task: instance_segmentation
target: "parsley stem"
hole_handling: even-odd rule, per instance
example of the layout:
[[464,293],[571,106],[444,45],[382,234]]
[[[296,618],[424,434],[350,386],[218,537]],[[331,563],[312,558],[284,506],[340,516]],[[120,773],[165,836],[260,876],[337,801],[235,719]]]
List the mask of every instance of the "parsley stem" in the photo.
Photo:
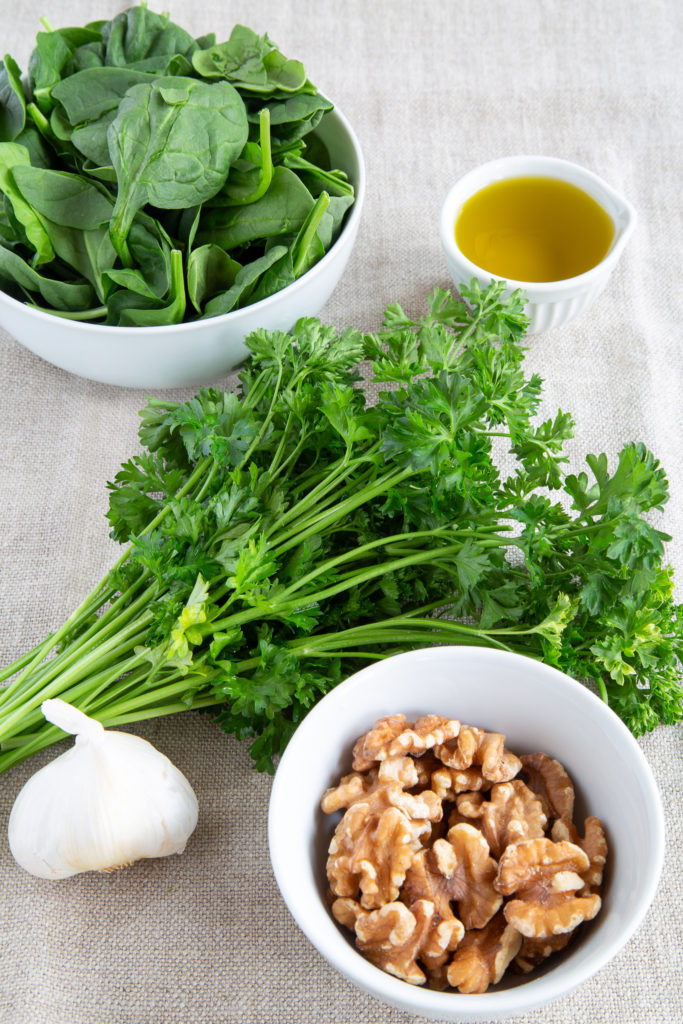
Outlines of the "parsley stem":
[[257,407],[267,392],[272,379],[272,368],[268,367],[260,371],[253,381],[250,381],[248,388],[243,385],[242,390],[243,394],[242,401],[244,408],[249,409],[253,409]]
[[246,466],[251,456],[260,444],[264,437],[272,420],[275,411],[277,399],[279,398],[282,378],[282,366],[280,363],[268,411],[261,424],[260,429],[256,436],[247,450],[239,465],[239,468]]
[[[36,656],[38,652],[42,652],[49,653],[53,646],[53,634],[49,634],[43,641],[27,652],[13,663],[0,670],[0,683],[9,678],[29,664]],[[9,689],[9,685],[1,690],[4,695]]]
[[41,694],[41,700],[28,711],[22,720],[22,727],[19,733],[8,740],[9,733],[0,730],[0,744],[3,749],[16,746],[20,743],[26,730],[35,725],[39,725],[44,721],[40,707],[42,700],[50,696],[57,696],[68,702],[76,702],[81,709],[87,712],[91,702],[103,689],[112,694],[111,684],[124,672],[127,686],[131,686],[140,663],[140,655],[128,655],[105,668],[91,673],[85,679],[59,690],[59,692]]
[[[168,699],[153,706],[146,706],[139,702],[133,708],[108,704],[106,710],[89,710],[88,714],[109,728],[181,712],[188,710],[188,704],[181,700],[171,698],[173,694],[169,688]],[[0,754],[0,774],[20,763],[41,750],[65,738],[65,733],[53,726],[44,725],[38,732],[21,737],[17,737],[2,747]],[[200,696],[191,705],[192,709],[207,708],[216,705],[216,698],[212,696]]]
[[[315,510],[314,514],[318,514],[320,508],[333,502],[338,494],[338,488],[347,477],[351,475],[355,467],[346,457],[338,462],[325,478],[313,487],[295,504],[281,513],[278,519],[271,528],[265,531],[265,537],[270,538],[275,531],[281,531],[282,535],[278,540],[300,533],[303,523],[302,512],[307,512],[312,506]],[[299,516],[299,521],[287,531],[282,530],[282,526]]]
[[[290,641],[289,647],[302,657],[316,657],[320,653],[335,650],[338,656],[346,657],[347,644],[361,642],[369,645],[384,644],[405,645],[415,643],[430,645],[437,644],[440,639],[452,643],[454,635],[460,638],[459,642],[465,644],[479,644],[509,650],[508,645],[494,635],[497,631],[484,631],[474,626],[452,620],[411,618],[406,616],[401,616],[376,623],[369,623],[331,634],[316,634],[308,637]],[[515,631],[500,630],[499,634],[506,635]]]
[[[306,595],[305,604],[326,600],[362,583],[398,572],[402,569],[424,563],[433,562],[434,552],[429,548],[419,553],[412,554],[403,558],[393,559],[373,565],[366,569],[358,571],[350,577],[338,583],[311,594]],[[289,601],[282,601],[286,593],[278,593],[272,600],[269,608],[281,615],[296,610],[303,602]],[[462,548],[461,544],[447,545],[439,551],[442,556],[458,554]]]
[[[21,658],[21,669],[17,678],[0,692],[0,710],[4,706],[9,697],[23,687],[24,682],[54,648],[70,635],[80,622],[85,621],[118,592],[110,581],[113,575],[129,558],[133,545],[129,545],[115,563],[107,576],[97,584],[93,590],[66,620],[61,627],[33,650],[31,659]],[[185,483],[177,492],[176,499],[191,491],[214,462],[209,456],[199,461]],[[169,514],[170,506],[166,504],[141,532],[141,536],[153,530]],[[15,662],[4,670],[3,677],[7,678],[14,674],[20,666]]]
[[[34,655],[24,666],[15,680],[0,692],[0,708],[4,704],[8,697],[22,687],[24,682],[58,644],[67,637],[77,625],[79,621],[86,619],[92,614],[111,596],[115,593],[114,589],[106,587],[107,581],[105,577],[66,620],[63,625],[34,650]],[[16,665],[11,665],[4,671],[14,674]],[[118,564],[127,558],[127,554],[120,559]]]
[[278,536],[275,542],[279,554],[286,552],[314,534],[322,531],[327,527],[391,488],[414,474],[412,469],[397,470],[391,471],[379,478],[373,486],[369,484],[359,492],[352,493],[345,499],[338,502],[332,509],[317,516],[311,516],[306,522],[286,531],[283,536]]
[[[82,657],[93,648],[102,649],[104,641],[114,633],[119,632],[135,615],[149,604],[157,588],[156,584],[150,586],[132,602],[128,603],[138,584],[134,584],[99,618],[83,634],[78,637],[54,658],[40,665],[30,681],[31,686],[34,692],[37,684],[44,685]],[[8,710],[22,702],[29,687],[29,682],[24,679],[11,684],[2,691],[0,707],[0,717]]]
[[[446,538],[464,541],[476,535],[474,531],[467,529],[449,531],[436,529],[389,535],[366,543],[316,565],[317,566],[278,594],[279,600],[297,592],[317,577],[327,574],[330,570],[346,563],[360,560],[365,553],[384,547],[395,546],[402,550],[406,544],[422,539]],[[432,548],[426,553],[424,547],[415,547],[404,552],[404,560],[408,565],[414,555],[418,561],[426,555],[435,560],[443,554],[457,553],[462,547],[462,543],[443,548]],[[497,538],[492,542],[489,536],[481,544],[488,546],[499,546],[507,542]],[[358,570],[354,568],[348,578],[355,582],[359,581]]]
[[144,643],[148,626],[152,619],[152,611],[147,611],[113,637],[106,641],[94,651],[88,653],[62,672],[57,671],[47,682],[40,678],[23,692],[19,706],[14,710],[11,702],[7,709],[0,713],[0,739],[14,726],[24,720],[27,713],[40,706],[45,699],[58,696],[71,685],[87,677],[94,668],[100,668],[116,663],[122,654]]

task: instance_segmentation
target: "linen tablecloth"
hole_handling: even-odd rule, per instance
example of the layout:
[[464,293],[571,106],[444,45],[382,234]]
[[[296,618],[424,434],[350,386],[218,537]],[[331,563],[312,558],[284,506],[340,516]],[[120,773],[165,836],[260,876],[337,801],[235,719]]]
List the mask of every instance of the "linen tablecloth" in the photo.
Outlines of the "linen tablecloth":
[[[542,153],[568,158],[591,168],[629,198],[639,213],[638,227],[607,289],[590,312],[570,324],[531,338],[525,367],[545,378],[545,410],[570,410],[578,423],[570,452],[577,465],[590,450],[614,456],[624,441],[643,440],[659,457],[670,476],[671,498],[660,525],[673,535],[666,554],[678,573],[678,598],[683,597],[683,507],[681,271],[681,57],[683,8],[674,0],[578,0],[564,4],[550,0],[374,0],[198,1],[169,7],[172,18],[196,34],[213,31],[223,40],[237,21],[269,34],[286,54],[302,59],[312,80],[340,106],[358,132],[367,163],[368,193],[359,237],[344,278],[321,314],[332,325],[376,329],[386,304],[399,300],[410,313],[419,314],[432,287],[449,285],[436,228],[440,204],[452,181],[477,163],[512,153]],[[252,770],[245,746],[221,733],[206,716],[190,713],[133,727],[170,757],[192,782],[200,803],[200,822],[184,854],[110,874],[81,876],[56,884],[33,879],[13,862],[4,832],[12,803],[26,778],[56,753],[53,749],[0,777],[0,1018],[3,1024],[322,1024],[409,1022],[410,1017],[358,992],[323,961],[293,923],[274,883],[267,852],[266,819],[271,779]],[[137,411],[146,403],[143,392],[90,382],[55,369],[0,333],[0,649],[5,664],[57,626],[113,562],[117,546],[108,538],[106,482],[137,449]],[[661,789],[667,822],[667,855],[659,892],[642,927],[613,961],[576,992],[526,1017],[530,1024],[682,1021],[683,730],[664,726],[640,741]],[[0,53],[10,52],[24,69],[43,14],[56,27],[112,16],[125,6],[110,0],[1,0]]]

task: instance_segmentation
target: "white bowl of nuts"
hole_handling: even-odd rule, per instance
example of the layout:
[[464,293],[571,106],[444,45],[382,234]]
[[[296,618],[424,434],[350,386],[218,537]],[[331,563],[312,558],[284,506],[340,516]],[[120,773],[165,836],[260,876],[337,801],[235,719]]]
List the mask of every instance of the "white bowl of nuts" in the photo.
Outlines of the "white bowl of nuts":
[[519,655],[486,648],[437,647],[392,657],[363,669],[332,690],[301,723],[280,761],[272,789],[269,816],[270,856],[280,891],[298,925],[328,962],[364,991],[393,1006],[424,1018],[457,1022],[488,1022],[522,1014],[570,992],[602,968],[625,944],[638,927],[654,897],[664,858],[664,818],[655,781],[639,746],[618,717],[588,689],[553,668]]

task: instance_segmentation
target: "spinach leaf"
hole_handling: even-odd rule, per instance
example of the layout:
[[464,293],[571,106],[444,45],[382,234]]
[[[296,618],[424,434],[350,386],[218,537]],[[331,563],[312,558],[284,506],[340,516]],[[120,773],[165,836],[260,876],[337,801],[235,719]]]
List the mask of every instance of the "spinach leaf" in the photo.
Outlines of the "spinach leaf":
[[232,286],[225,292],[218,295],[207,303],[202,319],[229,312],[233,309],[246,304],[260,277],[287,252],[287,247],[278,245],[272,248],[262,256],[243,267],[238,273]]
[[0,203],[0,243],[13,250],[25,243],[25,235],[21,227],[11,215],[11,211],[7,202],[6,197],[2,196]]
[[13,178],[22,196],[35,211],[59,225],[87,230],[96,228],[109,223],[113,207],[111,198],[103,193],[99,188],[85,178],[71,173],[22,165],[14,167]]
[[327,251],[331,244],[335,241],[346,213],[353,203],[353,196],[329,196],[329,203],[317,229],[317,233],[323,245],[323,251]]
[[203,210],[198,237],[200,242],[215,242],[227,250],[261,239],[287,234],[299,230],[314,204],[313,198],[294,172],[280,166],[275,168],[270,186],[263,197],[246,206],[230,207],[216,207],[208,204]]
[[127,92],[108,131],[110,155],[117,175],[118,191],[111,227],[112,240],[124,263],[129,261],[126,238],[136,212],[149,202],[156,207],[175,209],[200,204],[216,194],[226,179],[232,162],[237,158],[247,139],[246,113],[238,94],[228,82],[220,82],[210,85],[190,78],[170,76],[158,79],[152,84],[136,85]]
[[105,301],[105,290],[103,280],[103,273],[115,265],[117,257],[109,236],[108,225],[86,230],[82,230],[53,222],[45,217],[45,222],[55,253],[61,260],[92,285],[100,302]]
[[[319,123],[324,113],[332,109],[332,103],[320,94],[299,93],[280,100],[267,102],[271,123],[271,130],[281,146],[288,145],[302,138],[315,129]],[[258,113],[252,110],[248,113],[249,120],[255,123],[258,121]]]
[[140,270],[131,268],[114,268],[106,271],[103,275],[105,286],[110,294],[117,287],[126,289],[151,301],[153,306],[159,306],[160,296],[155,293],[148,283],[144,275]]
[[36,292],[51,306],[56,309],[73,310],[87,309],[92,303],[94,296],[92,287],[85,281],[70,281],[50,278],[40,274],[16,253],[0,245],[0,277],[5,277],[19,286],[29,294]]
[[52,115],[51,124],[57,135],[61,134],[56,125],[56,116],[60,110],[68,122],[63,128],[63,138],[69,138],[75,148],[97,167],[111,165],[107,131],[117,115],[121,100],[132,86],[153,82],[157,75],[125,67],[115,67],[101,66],[81,71],[59,82],[52,90],[52,96],[58,103]]
[[325,248],[318,232],[330,202],[329,196],[324,192],[318,199],[306,218],[301,228],[285,253],[263,274],[249,297],[249,304],[265,298],[291,284],[324,255]]
[[172,285],[171,253],[173,247],[169,238],[157,222],[140,212],[133,223],[129,237],[129,246],[135,267],[118,269],[113,273],[104,274],[104,286],[106,295],[111,291],[110,284],[121,285],[138,294],[153,297],[157,300],[163,300],[168,294]]
[[354,193],[353,185],[349,182],[347,173],[339,170],[327,170],[313,163],[298,153],[289,152],[284,155],[282,161],[283,165],[297,172],[313,195],[317,195],[324,190],[334,196],[344,196],[353,197]]
[[261,198],[269,188],[274,172],[270,139],[270,113],[266,107],[260,114],[260,133],[259,144],[248,142],[245,146],[240,157],[231,168],[228,178],[222,190],[212,201],[212,205],[233,206],[250,204]]
[[58,135],[52,126],[52,114],[49,121],[35,103],[27,103],[27,113],[31,119],[32,125],[40,135],[43,141],[44,147],[47,152],[53,152],[55,157],[72,170],[77,170],[76,162],[74,156],[75,151],[69,140],[61,137],[63,133],[60,126]]
[[193,53],[192,62],[197,73],[207,78],[225,78],[242,90],[262,94],[271,94],[277,90],[295,92],[303,88],[307,81],[304,67],[299,61],[287,59],[266,36],[259,36],[247,26],[235,25],[227,42]]
[[13,174],[14,169],[20,166],[30,166],[29,152],[25,147],[13,142],[0,143],[0,191],[3,192],[11,205],[14,215],[25,231],[28,240],[35,250],[37,264],[49,262],[54,258],[54,252],[47,232],[40,216],[24,198],[15,182]]
[[187,253],[193,248],[202,207],[198,205],[179,210],[154,210],[154,217],[173,241],[174,247],[183,249]]
[[28,150],[31,165],[37,167],[50,167],[52,163],[52,156],[50,151],[45,144],[42,136],[31,120],[14,141]]
[[26,234],[25,228],[16,217],[11,203],[6,195],[2,194],[0,189],[0,216],[2,220],[2,233],[12,248],[22,247],[27,251],[22,254],[24,255],[34,250]]
[[229,256],[222,248],[213,244],[207,244],[192,250],[188,259],[187,274],[187,284],[188,296],[195,309],[201,313],[206,302],[215,296],[228,290],[233,284],[237,275],[242,268],[240,264]]
[[298,61],[287,58],[275,48],[265,56],[263,61],[267,76],[269,87],[280,92],[297,92],[301,90],[308,84],[304,66]]
[[283,289],[295,281],[296,277],[293,264],[293,242],[282,254],[259,278],[255,286],[248,297],[248,302],[241,303],[245,305],[255,303]]
[[194,53],[192,59],[193,66],[196,72],[206,78],[228,78],[234,82],[244,83],[251,81],[265,85],[268,79],[263,64],[263,59],[272,45],[266,36],[259,36],[246,26],[234,25],[229,40],[218,45],[214,44]]
[[21,81],[21,71],[9,53],[0,64],[0,142],[13,142],[24,129],[26,118],[26,104]]
[[139,212],[131,227],[128,243],[135,266],[144,276],[151,290],[160,298],[166,295],[170,287],[171,275],[171,251],[173,247],[170,240],[159,223],[145,214]]
[[81,155],[97,167],[111,167],[111,176],[108,180],[116,181],[116,175],[112,167],[109,146],[109,127],[115,119],[118,112],[116,108],[105,112],[97,119],[74,130],[71,135],[71,142]]
[[97,67],[101,67],[104,63],[104,46],[100,37],[77,47],[74,51],[72,55],[67,61],[62,69],[63,79],[88,68]]
[[108,298],[108,315],[107,322],[125,326],[151,326],[181,323],[185,314],[186,302],[182,255],[179,250],[172,250],[171,255],[171,284],[167,303],[163,304],[155,297],[128,289],[122,289],[115,292]]
[[86,69],[73,74],[57,83],[52,90],[51,96],[62,108],[72,126],[95,120],[110,111],[117,109],[123,97],[132,86],[152,82],[156,76],[152,73],[144,72],[125,67],[111,67],[101,66]]
[[320,228],[330,205],[330,197],[324,191],[318,198],[300,230],[292,248],[292,260],[295,279],[299,277],[324,255],[326,246],[320,236]]
[[70,59],[77,48],[87,43],[99,40],[99,32],[86,28],[66,28],[58,30],[37,33],[36,46],[29,59],[28,70],[29,81],[33,99],[44,114],[49,114],[53,105],[51,90],[60,80]]
[[198,47],[192,36],[178,25],[172,22],[166,14],[155,14],[143,5],[127,9],[102,26],[101,33],[105,48],[105,61],[107,65],[124,66],[138,63],[146,59],[161,56],[180,54],[190,57]]
[[67,143],[70,141],[73,129],[63,111],[58,107],[54,107],[51,112],[49,118],[49,123],[52,134],[58,139]]
[[98,165],[90,159],[86,158],[83,163],[81,169],[83,173],[92,178],[107,184],[116,185],[116,175],[112,165]]
[[216,37],[215,33],[211,32],[196,38],[195,41],[199,49],[208,49],[216,44]]

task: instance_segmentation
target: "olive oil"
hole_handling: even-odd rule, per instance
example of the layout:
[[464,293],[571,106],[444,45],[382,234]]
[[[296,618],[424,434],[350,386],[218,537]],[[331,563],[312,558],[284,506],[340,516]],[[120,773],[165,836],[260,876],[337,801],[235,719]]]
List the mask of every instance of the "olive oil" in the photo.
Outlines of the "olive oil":
[[606,211],[584,191],[561,180],[544,177],[529,176],[506,179],[483,188],[464,203],[455,223],[455,240],[462,253],[473,263],[499,278],[524,282],[545,282],[563,280],[583,273],[600,263],[608,251],[614,235],[614,225]]

